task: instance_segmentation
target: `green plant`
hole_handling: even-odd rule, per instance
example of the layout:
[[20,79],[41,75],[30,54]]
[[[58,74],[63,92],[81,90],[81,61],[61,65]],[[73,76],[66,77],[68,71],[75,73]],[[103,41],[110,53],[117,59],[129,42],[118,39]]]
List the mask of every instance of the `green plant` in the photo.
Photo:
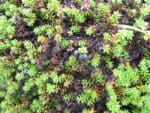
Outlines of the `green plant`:
[[90,108],[92,109],[83,109],[82,113],[94,113],[94,109]]
[[102,18],[106,15],[104,14],[110,14],[110,8],[109,4],[99,3],[98,5],[98,9],[99,13],[98,13],[100,17],[101,18]]
[[150,4],[150,0],[143,0],[148,4]]
[[93,33],[94,32],[92,27],[87,28],[85,31],[87,36],[88,35],[92,35]]
[[43,100],[34,99],[30,107],[34,110],[32,111],[36,111],[40,113],[44,112],[44,111],[43,107],[44,109],[44,105],[42,101]]
[[29,7],[34,6],[35,6],[37,1],[35,0],[30,1],[32,0],[22,0],[23,4],[26,6],[31,6]]
[[0,6],[0,9],[2,12],[3,10],[6,16],[10,16],[14,17],[15,15],[19,14],[19,9],[16,5],[9,2],[4,2],[6,3],[2,3]]
[[34,28],[34,33],[38,35],[42,35],[46,33],[49,37],[50,37],[50,36],[53,32],[52,26],[48,25],[44,25],[42,26],[41,26]]
[[94,83],[91,79],[87,80],[88,79],[83,79],[81,83],[82,85],[87,86],[92,86]]
[[70,56],[68,61],[65,62],[65,68],[69,71],[70,71],[76,68],[78,64],[77,58],[74,56]]
[[144,22],[144,20],[142,19],[136,19],[135,26],[143,29],[146,29],[148,23]]
[[20,0],[0,0],[0,113],[72,113],[76,112],[89,113],[101,112],[102,113],[149,113],[150,109],[150,62],[149,41],[150,37],[149,24],[150,5],[148,0],[140,1],[142,0]]
[[27,24],[29,26],[33,26],[33,24],[34,24],[36,19],[36,15],[28,10],[26,9],[22,9],[21,11],[22,15],[26,17],[25,19],[24,17],[24,20]]
[[100,63],[100,55],[99,54],[95,54],[95,55],[91,61],[91,65],[94,67],[98,67]]
[[92,89],[87,89],[83,90],[83,91],[80,95],[76,96],[78,97],[76,98],[78,103],[88,104],[87,105],[89,106],[94,104],[98,99],[97,93],[96,92],[91,90]]
[[109,44],[105,44],[103,47],[104,52],[108,54],[111,52],[111,48]]
[[67,48],[71,43],[71,41],[69,40],[65,40],[65,39],[61,41],[60,44],[62,48]]
[[140,8],[140,15],[142,18],[148,15],[150,11],[149,12],[150,7],[149,6],[145,6],[145,7]]
[[35,62],[34,57],[34,53],[35,55],[36,50],[34,46],[31,41],[26,41],[25,40],[24,45],[27,50],[27,54],[32,63],[34,63]]
[[80,54],[84,54],[88,53],[87,48],[85,47],[82,47],[78,48],[78,50]]
[[54,92],[55,92],[55,90],[56,86],[52,84],[47,84],[47,92],[50,94]]
[[123,53],[125,57],[129,57],[125,55],[127,55],[126,51],[124,51],[124,47],[127,45],[128,41],[131,41],[133,37],[134,36],[133,31],[129,30],[124,30],[126,29],[122,30],[119,30],[118,33],[117,32],[115,39],[114,37],[114,42],[113,43],[115,44],[113,48],[115,48],[113,50],[114,56],[118,57],[123,55]]
[[80,31],[80,26],[76,25],[72,25],[70,29],[72,33],[75,33]]
[[70,110],[68,109],[64,109],[63,113],[70,113]]
[[72,8],[66,7],[62,10],[67,14],[67,17],[68,15],[71,19],[71,21],[77,23],[75,22],[84,23],[85,21],[85,14],[81,11],[76,8]]
[[103,59],[108,67],[108,68],[112,69],[114,67],[114,63],[109,56],[105,56],[107,57],[103,57]]
[[119,12],[114,12],[111,16],[109,21],[113,24],[115,24],[119,23],[119,20],[121,16]]
[[121,112],[119,102],[117,101],[117,97],[114,90],[112,85],[108,83],[107,85],[106,83],[106,89],[110,97],[110,99],[107,104],[108,109],[113,113],[120,113]]
[[94,69],[96,70],[92,73],[91,72],[91,77],[92,81],[94,84],[98,83],[102,85],[103,85],[105,81],[104,76],[101,71],[97,68],[98,69]]
[[106,41],[109,40],[107,41],[111,40],[111,35],[110,34],[105,32],[103,36]]
[[63,99],[63,100],[67,102],[71,101],[74,97],[75,96],[71,93],[72,94],[64,94]]
[[125,95],[121,102],[122,102],[123,105],[127,105],[130,104],[135,105],[139,107],[141,107],[143,104],[141,99],[139,98],[141,98],[140,95],[141,95],[140,91],[136,88],[126,88],[123,93]]
[[130,84],[135,84],[137,82],[138,78],[139,78],[137,69],[133,69],[132,67],[128,66],[125,67],[123,64],[120,64],[117,69],[113,69],[115,70],[113,71],[116,78],[117,78],[116,83],[117,86],[125,86],[126,87],[132,85]]
[[[150,64],[150,60],[144,59],[140,62],[139,67],[141,69],[139,71],[140,71],[140,75],[142,75],[143,80],[147,81],[148,83],[150,83],[149,79],[148,79],[150,75],[149,74],[150,73],[149,71],[149,64]],[[148,80],[148,81],[147,80]]]
[[8,20],[6,16],[0,16],[0,39],[9,38],[13,38],[15,31],[15,27],[13,26],[11,26],[11,22],[9,18]]
[[[51,21],[51,24],[52,26],[56,24],[58,21],[56,21],[56,18],[60,16],[59,15],[58,11],[60,6],[60,2],[57,0],[52,0],[48,2],[46,7],[47,8],[43,7],[40,9],[41,15],[39,15],[43,18],[41,19],[47,19],[50,23]],[[43,4],[42,2],[41,5]]]
[[80,40],[79,42],[79,46],[84,47],[88,45],[88,44],[87,40]]

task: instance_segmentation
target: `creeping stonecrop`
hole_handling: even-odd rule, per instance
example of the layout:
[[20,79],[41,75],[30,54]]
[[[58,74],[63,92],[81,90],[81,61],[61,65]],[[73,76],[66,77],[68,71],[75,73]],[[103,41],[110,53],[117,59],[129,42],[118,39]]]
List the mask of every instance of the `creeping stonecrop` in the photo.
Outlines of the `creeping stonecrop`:
[[150,48],[149,44],[150,40],[149,22],[150,18],[150,0],[0,0],[0,113],[150,113],[150,107]]

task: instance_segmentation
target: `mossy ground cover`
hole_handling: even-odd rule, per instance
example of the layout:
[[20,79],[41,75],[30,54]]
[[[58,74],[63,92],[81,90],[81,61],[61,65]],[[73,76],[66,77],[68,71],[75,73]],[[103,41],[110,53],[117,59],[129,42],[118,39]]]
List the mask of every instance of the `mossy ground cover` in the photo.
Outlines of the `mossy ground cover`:
[[150,111],[150,0],[0,0],[0,113],[149,113]]

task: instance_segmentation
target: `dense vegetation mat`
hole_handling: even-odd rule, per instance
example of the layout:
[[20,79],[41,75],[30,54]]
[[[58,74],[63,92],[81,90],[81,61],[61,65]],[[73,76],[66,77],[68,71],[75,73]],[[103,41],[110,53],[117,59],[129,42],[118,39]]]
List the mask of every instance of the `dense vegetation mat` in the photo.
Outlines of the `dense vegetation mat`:
[[0,0],[0,113],[150,113],[150,30],[150,0]]

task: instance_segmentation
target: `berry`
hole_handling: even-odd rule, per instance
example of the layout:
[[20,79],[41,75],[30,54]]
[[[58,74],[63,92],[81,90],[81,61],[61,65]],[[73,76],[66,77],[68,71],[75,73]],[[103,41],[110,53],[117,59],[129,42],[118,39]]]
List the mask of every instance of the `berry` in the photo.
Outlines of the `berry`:
[[107,102],[110,101],[110,96],[107,96],[106,99]]
[[22,73],[23,71],[23,74],[29,74],[29,73],[28,69],[24,68],[26,69],[23,69]]
[[27,10],[30,12],[34,11],[33,10],[33,8],[28,8]]
[[78,56],[79,52],[78,50],[75,50],[73,53],[74,56]]
[[141,56],[140,52],[136,52],[136,54],[134,51],[133,53],[129,55],[129,59],[130,61],[134,61],[138,59],[139,57],[140,59],[140,54]]
[[83,60],[87,59],[88,55],[87,57],[87,54],[83,54],[79,55],[79,60]]
[[104,97],[106,102],[110,101],[110,96],[107,94],[105,94]]
[[3,13],[0,13],[0,16],[3,16]]
[[104,52],[103,47],[99,47],[98,50],[98,51],[100,54],[104,54]]

